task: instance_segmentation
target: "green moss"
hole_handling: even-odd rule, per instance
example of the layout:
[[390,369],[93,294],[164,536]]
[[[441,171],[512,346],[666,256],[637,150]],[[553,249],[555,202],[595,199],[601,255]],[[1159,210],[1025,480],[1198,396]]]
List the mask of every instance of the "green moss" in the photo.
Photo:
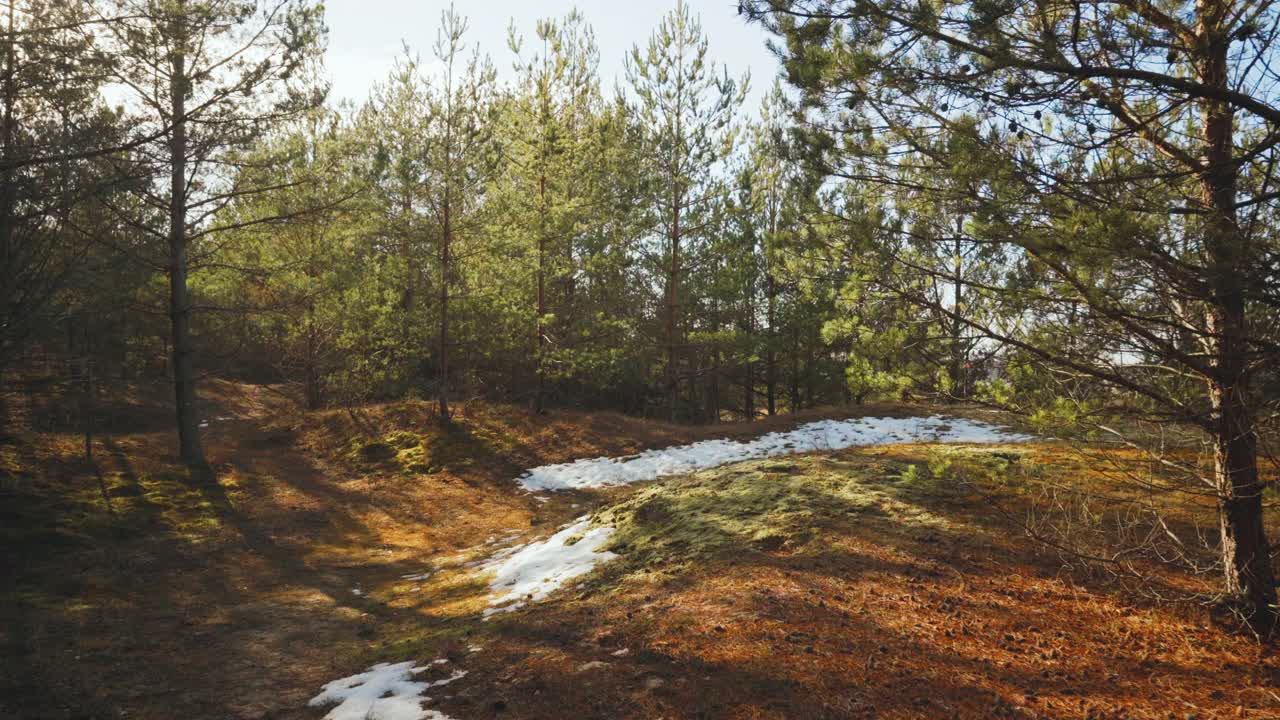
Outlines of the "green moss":
[[481,425],[474,427],[471,431],[471,437],[478,444],[484,447],[486,451],[506,457],[515,457],[521,453],[522,447],[517,435],[502,428],[494,428]]
[[434,471],[426,448],[421,445],[414,445],[400,450],[396,455],[396,462],[404,470],[415,473],[430,473]]
[[899,480],[905,483],[915,483],[921,480],[917,464],[910,464],[900,473]]
[[360,436],[351,439],[346,458],[355,465],[368,468],[377,467],[393,472],[417,474],[429,474],[447,471],[460,472],[470,468],[477,457],[482,457],[493,452],[484,442],[461,428],[450,428],[431,434],[421,434],[404,430],[394,430],[376,439]]
[[423,444],[423,438],[419,434],[408,431],[401,430],[397,430],[389,433],[383,437],[382,442],[389,446],[403,450],[419,447]]
[[350,440],[347,458],[353,463],[364,465],[384,463],[394,458],[396,454],[396,448],[380,440],[371,440],[367,438],[358,436]]
[[963,491],[967,482],[1007,481],[1016,458],[1005,451],[964,448],[941,448],[937,457],[871,458],[854,452],[831,456],[812,456],[745,462],[653,484],[620,503],[595,514],[594,523],[617,528],[608,549],[624,557],[617,565],[623,571],[645,571],[714,559],[738,559],[745,553],[815,553],[834,539],[872,521],[941,529],[956,523],[930,508]]
[[744,547],[763,552],[798,549],[811,541],[819,529],[849,513],[874,504],[873,491],[851,485],[857,481],[821,470],[817,458],[803,458],[782,467],[770,462],[751,462],[705,472],[648,487],[630,499],[597,515],[597,522],[617,528],[610,547],[640,564],[680,562],[706,555],[743,552]]
[[[0,493],[0,540],[6,548],[28,557],[56,557],[78,547],[97,547],[143,538],[160,536],[189,543],[206,542],[224,528],[224,519],[215,502],[232,502],[239,492],[234,477],[225,478],[215,494],[180,471],[136,474],[128,471],[105,472],[99,477],[91,468],[65,466],[58,472],[22,472],[11,475],[12,480]],[[131,463],[127,452],[117,451],[110,454],[113,462],[128,468]]]

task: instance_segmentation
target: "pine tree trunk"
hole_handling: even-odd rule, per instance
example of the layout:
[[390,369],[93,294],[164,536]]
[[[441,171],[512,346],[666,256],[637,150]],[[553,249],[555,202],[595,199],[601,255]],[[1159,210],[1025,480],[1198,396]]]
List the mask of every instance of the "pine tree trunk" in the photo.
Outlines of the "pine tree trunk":
[[452,259],[451,254],[452,234],[450,202],[447,189],[443,207],[442,218],[442,229],[440,253],[441,267],[441,280],[439,292],[440,315],[438,345],[439,366],[438,371],[438,416],[445,421],[449,421],[451,416],[448,391],[449,375],[449,284],[452,274]]
[[770,272],[767,278],[767,344],[765,358],[766,403],[768,416],[776,416],[777,380],[777,364],[775,344],[776,332],[776,298],[777,292],[776,281]]
[[406,275],[406,281],[402,297],[402,331],[408,338],[417,299],[416,295],[418,275],[418,269],[412,241],[414,229],[410,222],[412,206],[409,190],[405,186],[401,200],[400,214],[402,219],[401,230],[402,234],[400,252],[405,265]]
[[1263,520],[1262,486],[1257,468],[1257,441],[1252,417],[1238,396],[1245,390],[1241,385],[1215,384],[1210,389],[1215,414],[1214,445],[1214,469],[1219,505],[1222,562],[1224,570],[1224,589],[1227,595],[1244,603],[1252,627],[1269,634],[1276,622],[1276,585]]
[[543,324],[547,309],[545,286],[546,266],[546,214],[547,210],[545,170],[539,179],[539,213],[536,310],[537,316],[534,356],[536,379],[533,409],[536,414],[540,414],[544,411],[545,375],[543,366],[546,347],[546,329]]
[[963,215],[957,221],[953,252],[954,273],[952,279],[954,287],[954,314],[951,325],[951,365],[950,369],[951,393],[953,399],[966,397],[967,393],[966,387],[965,366],[966,359],[963,344],[963,326],[961,320],[963,296],[962,232],[963,228]]
[[185,100],[187,88],[184,21],[185,2],[178,2],[173,40],[176,48],[171,59],[170,87],[172,128],[170,142],[170,212],[169,255],[170,313],[177,425],[181,460],[189,468],[204,468],[206,463],[201,445],[196,401],[191,328],[191,304],[187,282],[188,270],[186,220],[186,161],[187,145]]
[[[754,364],[749,358],[744,364],[743,399],[743,406],[744,418],[749,422],[754,420],[755,411]],[[749,288],[747,307],[747,318],[746,329],[748,338],[754,338],[756,334],[755,309],[754,299],[757,289],[753,280]]]
[[796,412],[802,408],[800,385],[800,369],[799,365],[800,345],[799,329],[798,325],[793,324],[790,358],[790,373],[789,382],[791,413]]
[[[1258,474],[1256,429],[1250,404],[1246,289],[1242,280],[1254,263],[1250,246],[1237,225],[1236,186],[1238,170],[1233,157],[1233,109],[1225,102],[1202,100],[1205,169],[1201,172],[1202,200],[1205,207],[1205,243],[1211,274],[1212,295],[1209,299],[1208,324],[1212,362],[1208,387],[1213,414],[1212,431],[1215,451],[1215,480],[1219,503],[1222,560],[1226,593],[1244,604],[1251,626],[1268,634],[1275,627],[1277,594],[1263,519],[1262,486]],[[1200,0],[1198,7],[1202,82],[1213,87],[1227,88],[1229,43],[1227,7],[1213,0]]]
[[712,354],[707,389],[707,403],[708,423],[715,424],[720,421],[721,401],[720,377],[721,371],[721,360],[719,350],[714,350]]
[[306,402],[308,410],[318,410],[323,404],[318,365],[318,345],[314,314],[314,302],[308,302],[306,318],[306,335],[307,339],[304,377]]
[[665,301],[665,327],[667,359],[665,377],[668,398],[669,420],[676,421],[678,413],[679,391],[678,362],[679,358],[678,342],[679,285],[680,281],[681,208],[678,192],[673,193],[671,241],[671,253],[666,286]]
[[805,405],[811,408],[816,406],[816,372],[817,366],[816,355],[819,344],[818,338],[811,334],[810,341],[806,346],[805,361]]

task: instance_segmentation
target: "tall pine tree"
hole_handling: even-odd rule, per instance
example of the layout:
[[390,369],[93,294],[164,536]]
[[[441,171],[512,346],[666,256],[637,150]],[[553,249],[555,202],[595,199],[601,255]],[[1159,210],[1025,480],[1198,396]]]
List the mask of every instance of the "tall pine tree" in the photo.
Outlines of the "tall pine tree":
[[724,69],[718,74],[707,56],[708,42],[699,21],[682,1],[661,22],[643,50],[635,45],[627,58],[626,73],[636,100],[636,119],[647,132],[646,173],[650,190],[649,195],[658,245],[651,254],[662,288],[661,315],[661,343],[665,352],[664,387],[667,411],[672,420],[683,415],[680,388],[688,369],[685,317],[687,307],[683,287],[689,256],[697,251],[695,245],[706,238],[717,202],[723,199],[726,189],[717,173],[723,160],[731,153],[736,135],[735,117],[747,91],[747,77],[735,82]]

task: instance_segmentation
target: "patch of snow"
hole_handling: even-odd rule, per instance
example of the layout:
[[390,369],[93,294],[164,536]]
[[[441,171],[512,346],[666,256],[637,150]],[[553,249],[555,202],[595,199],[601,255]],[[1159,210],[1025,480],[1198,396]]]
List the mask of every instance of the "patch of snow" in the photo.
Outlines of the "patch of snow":
[[724,439],[707,440],[686,445],[650,450],[618,459],[603,457],[533,468],[517,479],[524,489],[535,492],[622,485],[754,459],[815,451],[900,442],[947,442],[980,443],[1023,442],[1033,440],[1032,436],[1012,432],[985,422],[936,415],[904,418],[874,417],[809,422],[787,432],[771,432],[747,442]]
[[411,574],[401,575],[402,579],[414,581],[420,581],[425,580],[431,577],[433,573],[431,572],[424,572],[426,573],[415,574]]
[[[486,619],[497,613],[514,611],[528,603],[539,601],[571,579],[589,572],[598,564],[618,557],[613,552],[598,552],[615,530],[607,527],[591,528],[589,518],[583,516],[547,539],[505,550],[486,563],[483,567],[496,575],[490,585],[490,590],[495,594],[484,613]],[[570,544],[570,540],[576,537],[577,541]]]
[[[378,663],[364,672],[325,684],[321,693],[309,701],[309,706],[318,707],[332,704],[337,705],[326,714],[324,720],[451,720],[437,711],[421,708],[422,703],[431,700],[422,694],[430,688],[446,685],[466,675],[466,671],[456,670],[448,677],[432,682],[416,681],[411,677],[426,670],[426,666],[419,667],[410,661],[398,663]],[[432,665],[441,664],[442,660],[435,660]]]
[[358,597],[363,596],[363,592],[360,588],[356,587],[351,590],[352,594]]

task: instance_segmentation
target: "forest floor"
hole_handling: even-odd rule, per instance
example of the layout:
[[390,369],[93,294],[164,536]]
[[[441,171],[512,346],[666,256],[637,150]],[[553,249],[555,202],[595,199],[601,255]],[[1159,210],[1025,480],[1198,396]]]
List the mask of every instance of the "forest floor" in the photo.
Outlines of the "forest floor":
[[[217,483],[192,483],[175,462],[163,403],[140,391],[106,402],[107,431],[95,439],[93,461],[83,459],[83,438],[48,406],[6,398],[13,424],[0,440],[0,713],[15,718],[322,718],[329,709],[307,706],[325,684],[380,663],[417,662],[421,682],[456,679],[428,690],[430,709],[450,718],[1252,718],[1280,718],[1280,658],[1188,597],[1210,592],[1216,580],[1152,564],[1139,585],[1030,540],[1020,528],[1055,477],[1098,482],[1148,465],[1124,450],[1044,442],[978,445],[893,444],[754,460],[629,486],[529,494],[512,481],[529,467],[721,437],[747,438],[829,416],[988,415],[976,409],[897,406],[827,409],[747,424],[686,427],[604,413],[558,411],[543,417],[509,406],[470,404],[450,428],[435,423],[425,402],[303,414],[277,389],[214,381],[205,384],[206,442]],[[609,547],[618,556],[539,602],[485,619],[492,595],[480,561],[505,548],[535,542],[586,514],[614,529]],[[1190,506],[1171,513],[1169,530],[1188,539],[1214,524],[1208,507]]]

